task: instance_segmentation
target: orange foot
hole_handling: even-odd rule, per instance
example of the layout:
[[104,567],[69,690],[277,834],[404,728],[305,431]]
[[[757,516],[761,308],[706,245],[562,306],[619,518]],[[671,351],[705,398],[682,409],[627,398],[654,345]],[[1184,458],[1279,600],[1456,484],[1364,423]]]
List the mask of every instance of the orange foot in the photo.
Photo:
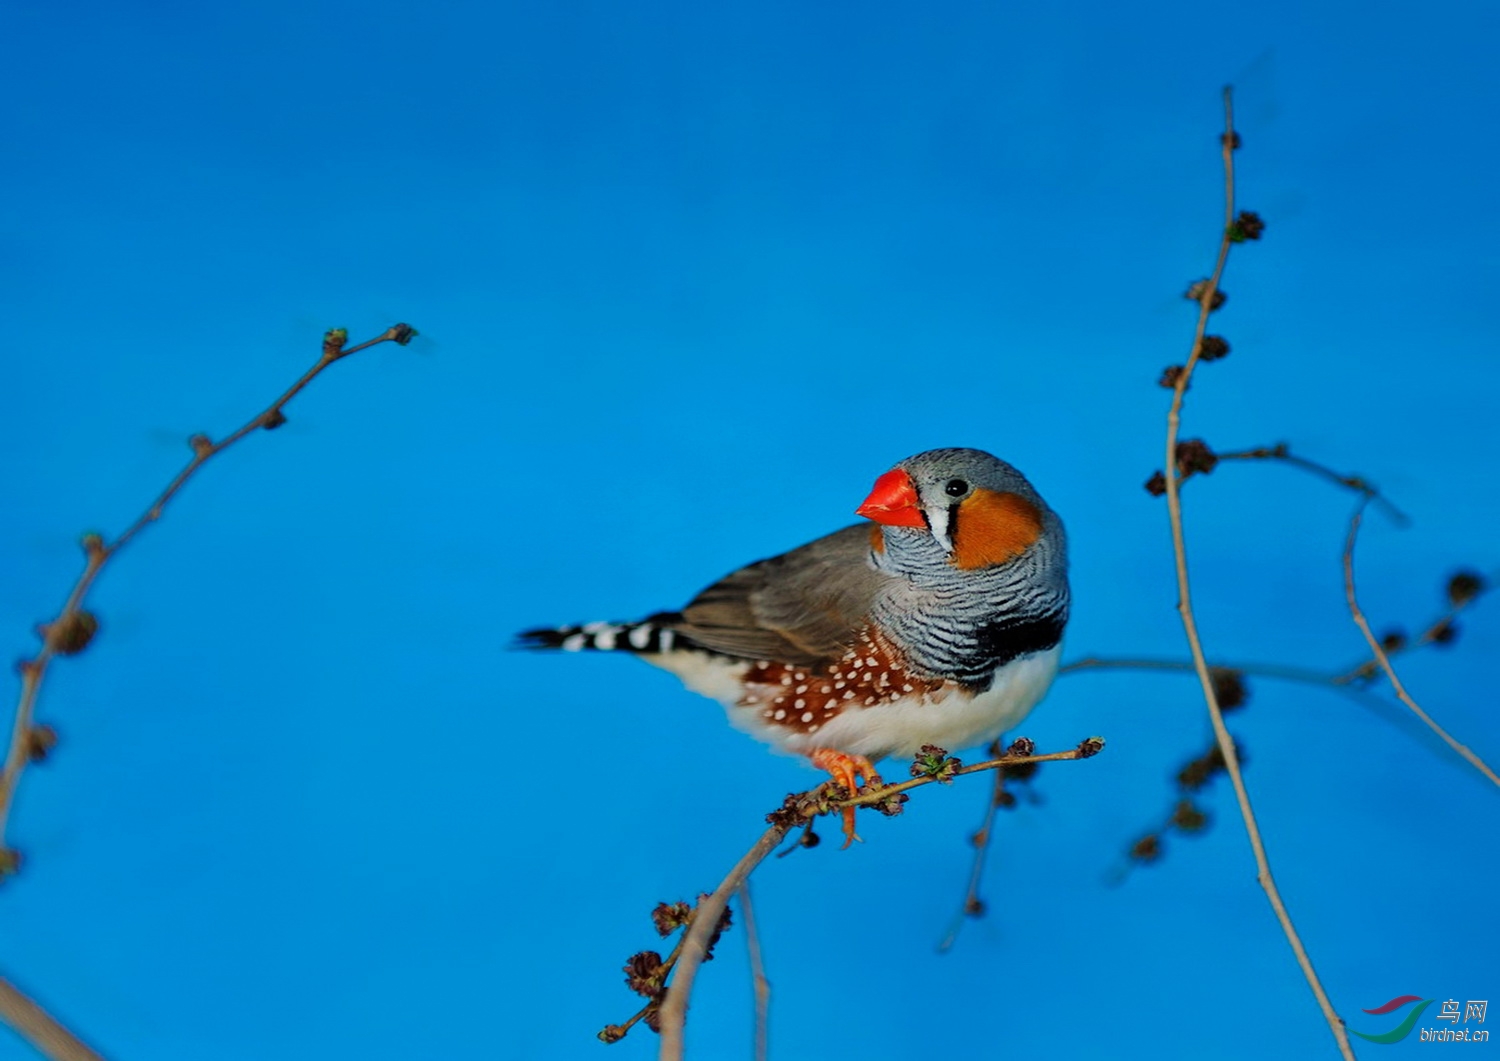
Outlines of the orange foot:
[[[869,759],[859,755],[852,755],[830,749],[814,749],[809,756],[812,764],[819,769],[825,770],[852,796],[859,793],[858,777],[864,777],[866,788],[883,783]],[[862,840],[855,832],[855,806],[842,809],[843,829],[846,841],[842,848],[846,849],[856,840]]]

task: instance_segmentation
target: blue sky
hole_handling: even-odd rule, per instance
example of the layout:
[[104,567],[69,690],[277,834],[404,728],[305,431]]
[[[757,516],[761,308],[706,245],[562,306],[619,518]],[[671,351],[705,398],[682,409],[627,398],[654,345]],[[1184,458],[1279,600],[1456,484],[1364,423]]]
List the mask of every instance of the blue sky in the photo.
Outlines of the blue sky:
[[[290,423],[214,464],[98,583],[99,640],[49,677],[40,712],[64,737],[54,761],[26,775],[10,835],[29,866],[0,892],[0,968],[113,1057],[599,1057],[594,1031],[634,1011],[618,966],[652,941],[651,906],[711,887],[759,833],[762,813],[817,776],[729,729],[717,708],[630,659],[526,657],[501,650],[517,628],[672,608],[725,571],[842,526],[879,472],[922,448],[979,445],[1022,467],[1070,527],[1075,603],[1067,653],[1181,657],[1164,508],[1139,485],[1159,464],[1167,394],[1154,381],[1188,351],[1193,311],[1180,290],[1210,267],[1220,213],[1219,86],[1239,86],[1241,204],[1267,218],[1267,239],[1235,253],[1216,325],[1235,351],[1194,380],[1185,432],[1226,449],[1277,441],[1380,483],[1414,518],[1405,530],[1374,516],[1360,552],[1364,599],[1379,628],[1431,619],[1454,567],[1498,571],[1493,300],[1494,8],[1476,3],[1147,5],[557,4],[96,4],[23,0],[6,8],[5,407],[0,436],[10,502],[0,533],[0,630],[17,658],[75,578],[82,530],[119,531],[182,464],[191,432],[223,436],[304,370],[327,326],[365,336],[405,319],[423,336],[340,363],[289,410]],[[1190,679],[1126,674],[1067,677],[1021,729],[1046,749],[1105,735],[1104,756],[1042,771],[1043,803],[1003,816],[983,919],[944,957],[932,951],[961,895],[984,784],[921,792],[901,819],[863,824],[864,846],[799,853],[757,875],[778,1057],[894,1056],[943,1042],[980,1056],[1329,1057],[1332,1043],[1263,899],[1226,788],[1209,795],[1214,827],[1117,887],[1106,883],[1125,846],[1170,805],[1169,777],[1208,737]],[[1234,723],[1281,886],[1336,1005],[1350,1020],[1395,996],[1490,998],[1497,982],[1495,790],[1392,709],[1261,681]],[[1342,602],[1337,560],[1350,498],[1282,467],[1232,466],[1188,487],[1189,532],[1204,635],[1213,656],[1334,668],[1362,658]],[[1478,753],[1500,760],[1493,691],[1500,622],[1488,600],[1464,620],[1458,645],[1400,661],[1415,695]],[[751,994],[738,929],[700,979],[688,1041],[698,1057],[748,1056]],[[652,1057],[654,1038],[638,1030],[610,1056]],[[0,1058],[30,1055],[0,1032]]]

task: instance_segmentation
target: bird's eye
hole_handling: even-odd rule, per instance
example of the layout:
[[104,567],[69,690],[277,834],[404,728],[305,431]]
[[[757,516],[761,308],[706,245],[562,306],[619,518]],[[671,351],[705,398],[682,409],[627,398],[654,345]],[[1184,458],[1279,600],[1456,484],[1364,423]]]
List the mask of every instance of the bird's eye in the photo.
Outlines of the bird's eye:
[[949,496],[958,497],[966,493],[969,489],[969,484],[963,480],[955,478],[948,481],[945,486],[945,491]]

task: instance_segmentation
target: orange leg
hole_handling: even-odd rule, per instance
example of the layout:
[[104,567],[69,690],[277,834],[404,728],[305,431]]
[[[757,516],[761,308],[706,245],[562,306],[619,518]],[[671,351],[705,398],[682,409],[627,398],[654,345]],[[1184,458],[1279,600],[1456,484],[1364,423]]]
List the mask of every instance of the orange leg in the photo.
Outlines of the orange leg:
[[[815,749],[809,755],[812,764],[819,769],[826,770],[852,797],[860,792],[857,778],[863,777],[867,787],[883,783],[869,759],[863,756],[848,754],[830,749]],[[856,807],[845,807],[842,812],[844,834],[847,840],[843,846],[846,850],[855,840],[861,840],[854,829]]]

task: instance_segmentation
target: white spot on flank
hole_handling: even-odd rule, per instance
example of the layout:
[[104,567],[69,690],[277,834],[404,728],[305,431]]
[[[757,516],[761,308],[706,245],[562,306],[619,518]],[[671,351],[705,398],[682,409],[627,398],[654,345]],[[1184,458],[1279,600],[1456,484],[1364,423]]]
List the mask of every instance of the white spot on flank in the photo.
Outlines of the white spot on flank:
[[584,648],[587,641],[587,635],[579,633],[570,636],[563,641],[561,646],[564,651],[578,651]]
[[805,707],[805,699],[800,699],[795,700],[794,707],[799,710]]
[[837,706],[838,701],[835,699],[829,699],[825,705],[825,710],[830,710]]
[[905,692],[909,693],[913,691],[913,686],[910,684],[903,684],[902,688],[904,693]]
[[810,734],[815,732],[818,730],[819,726],[815,724],[809,727],[808,732]]
[[865,660],[865,664],[870,667],[874,667],[878,664],[878,660],[874,657],[869,657]]
[[664,653],[670,651],[674,643],[675,639],[674,632],[668,629],[664,629],[660,631],[659,650]]
[[790,675],[783,675],[780,680],[780,684],[784,686],[790,686],[793,680]]
[[843,699],[846,700],[852,699],[855,695],[854,690],[846,690],[843,694]]
[[808,686],[804,684],[805,685],[800,685],[796,688],[795,692],[800,693],[806,693],[808,689]]
[[786,716],[787,712],[783,709],[777,709],[774,714],[774,719],[778,721],[783,720]]
[[596,633],[594,638],[596,647],[602,650],[611,650],[615,648],[616,638],[618,632],[616,628],[607,628]]
[[643,624],[636,627],[629,632],[628,639],[631,646],[639,650],[645,648],[649,642],[652,631],[651,627]]
[[842,689],[846,686],[846,682],[839,680],[834,683],[834,689]]
[[804,723],[808,723],[812,721],[814,717],[814,713],[810,711],[802,713],[801,720]]

